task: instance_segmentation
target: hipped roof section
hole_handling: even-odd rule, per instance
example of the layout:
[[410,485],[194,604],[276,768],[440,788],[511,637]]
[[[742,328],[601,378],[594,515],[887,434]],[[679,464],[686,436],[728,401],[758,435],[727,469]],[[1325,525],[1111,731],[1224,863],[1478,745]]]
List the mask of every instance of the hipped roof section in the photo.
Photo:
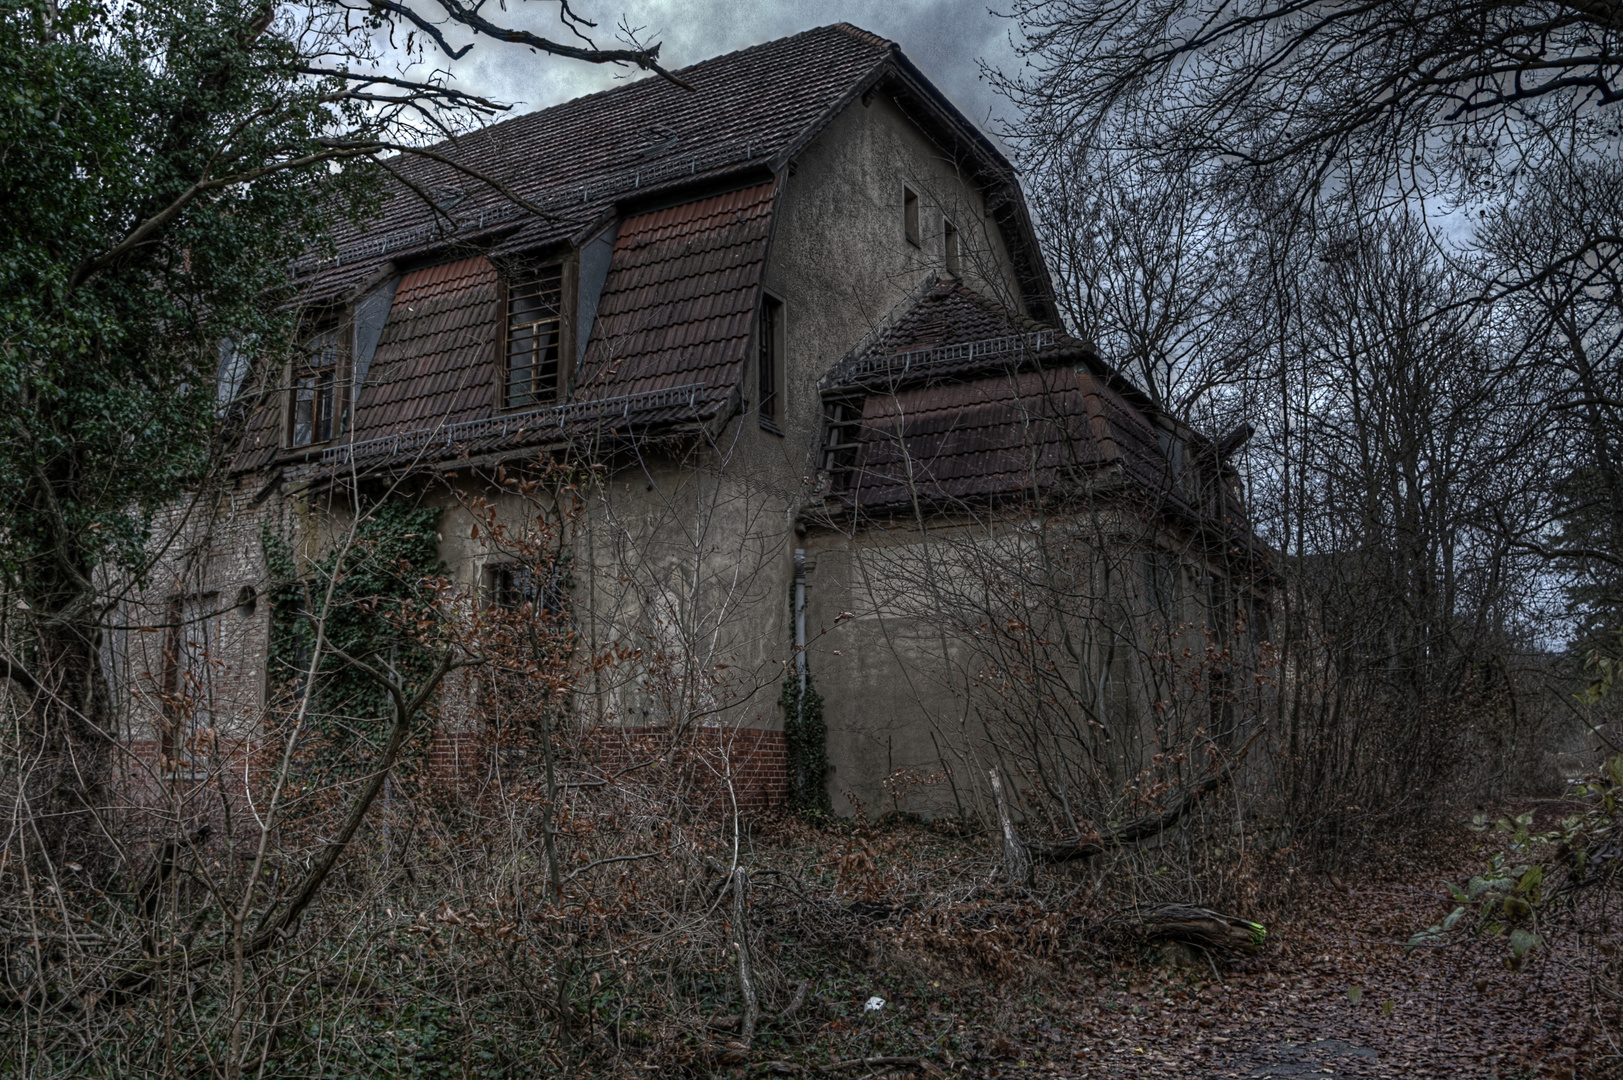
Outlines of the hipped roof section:
[[[835,366],[822,381],[830,417],[828,454],[833,498],[843,513],[864,515],[965,510],[1015,498],[1046,497],[1078,491],[1105,467],[1115,468],[1123,481],[1113,492],[1255,557],[1263,555],[1243,508],[1224,483],[1203,494],[1178,472],[1163,443],[1163,428],[1187,429],[1161,422],[1153,403],[1100,360],[1093,349],[1079,340],[1015,314],[955,282],[946,281],[928,290],[896,321]],[[1210,441],[1195,435],[1185,468],[1217,468]]]
[[1052,288],[1041,259],[1012,167],[996,148],[923,77],[894,43],[842,22],[697,63],[676,73],[692,92],[656,76],[496,124],[430,149],[488,178],[548,216],[542,218],[496,188],[446,163],[404,154],[389,163],[396,174],[379,217],[335,234],[336,255],[300,261],[301,294],[307,303],[337,302],[348,297],[390,260],[407,266],[465,246],[493,256],[581,242],[611,216],[689,191],[713,191],[730,177],[773,176],[851,102],[881,84],[923,129],[986,188],[1016,261],[1028,305],[1042,318],[1052,313]]

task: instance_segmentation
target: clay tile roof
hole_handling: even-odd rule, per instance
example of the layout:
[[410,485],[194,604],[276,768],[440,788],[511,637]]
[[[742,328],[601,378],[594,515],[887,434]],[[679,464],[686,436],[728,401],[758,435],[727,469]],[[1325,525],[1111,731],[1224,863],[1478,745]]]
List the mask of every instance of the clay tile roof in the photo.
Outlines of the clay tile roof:
[[838,481],[848,506],[875,512],[910,505],[915,497],[928,507],[981,502],[1002,496],[1049,488],[1077,467],[1097,464],[1102,452],[1091,431],[1089,408],[1072,369],[1052,368],[1045,371],[1020,371],[955,383],[919,386],[890,393],[875,393],[864,398],[858,447]]
[[962,377],[973,373],[1002,370],[1011,363],[1032,362],[1042,366],[1090,355],[1093,351],[1081,341],[1009,310],[951,279],[935,284],[888,326],[862,344],[826,374],[821,383],[826,391],[845,386],[894,389],[904,384]]
[[[434,461],[568,440],[589,431],[593,437],[648,429],[674,421],[704,423],[730,401],[742,375],[763,271],[776,183],[766,183],[627,218],[619,228],[583,364],[567,405],[509,420],[498,407],[497,269],[485,256],[475,256],[410,272],[400,280],[371,365],[359,392],[350,429],[333,446],[318,450],[325,465],[345,469],[351,462]],[[275,453],[275,424],[259,419],[237,470],[261,466]]]
[[621,223],[588,350],[576,381],[575,398],[591,400],[694,384],[729,392],[742,374],[764,266],[775,186],[772,182],[633,217]]
[[352,437],[358,442],[390,433],[459,422],[491,415],[497,386],[494,347],[496,325],[497,272],[485,257],[473,257],[409,273],[401,279],[371,366],[356,403]]
[[832,368],[822,383],[828,418],[825,457],[834,494],[847,511],[882,514],[910,508],[915,501],[933,510],[983,504],[1008,497],[1060,491],[1102,465],[1116,466],[1126,483],[1119,493],[1182,522],[1260,552],[1241,505],[1224,493],[1219,509],[1203,508],[1191,487],[1191,474],[1175,475],[1150,404],[1080,341],[1016,315],[951,280],[930,288],[889,326]]
[[396,184],[377,218],[336,234],[337,258],[301,264],[311,300],[344,293],[387,260],[458,241],[498,236],[501,249],[523,250],[567,240],[610,213],[616,201],[768,164],[812,137],[899,52],[895,44],[846,24],[835,24],[697,63],[677,73],[693,92],[654,76],[499,123],[433,148],[494,179],[555,217],[540,221],[498,191],[461,172],[428,159],[403,157],[394,166],[435,199],[450,222],[431,213],[418,194]]

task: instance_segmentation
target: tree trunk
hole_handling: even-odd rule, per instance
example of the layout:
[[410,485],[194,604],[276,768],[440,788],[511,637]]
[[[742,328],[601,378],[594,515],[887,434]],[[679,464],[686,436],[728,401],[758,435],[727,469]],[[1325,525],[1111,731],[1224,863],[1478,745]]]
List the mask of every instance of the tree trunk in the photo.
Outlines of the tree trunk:
[[1032,866],[1030,857],[1014,826],[998,771],[995,766],[989,770],[990,782],[997,810],[1003,841],[1003,858],[1002,871],[1007,883],[1028,888],[1032,879]]

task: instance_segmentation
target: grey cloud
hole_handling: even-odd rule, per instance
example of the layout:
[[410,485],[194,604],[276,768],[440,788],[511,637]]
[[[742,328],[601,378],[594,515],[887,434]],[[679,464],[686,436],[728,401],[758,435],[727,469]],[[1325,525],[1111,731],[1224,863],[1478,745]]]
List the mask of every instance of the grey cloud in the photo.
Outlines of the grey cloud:
[[[641,40],[662,42],[662,61],[675,68],[831,22],[846,21],[898,42],[911,60],[967,115],[985,130],[995,131],[997,119],[1010,113],[1010,106],[980,78],[979,60],[1004,69],[1019,63],[1009,39],[1015,25],[990,13],[982,0],[895,0],[882,4],[850,0],[764,2],[760,0],[643,0],[623,11],[594,3],[574,5],[601,23],[594,36],[598,46],[610,47],[622,18],[638,29]],[[597,67],[540,55],[501,43],[481,42],[455,67],[456,86],[516,104],[516,111],[531,111],[646,76],[623,69]],[[552,4],[512,4],[507,17],[539,33],[557,38],[560,31]]]

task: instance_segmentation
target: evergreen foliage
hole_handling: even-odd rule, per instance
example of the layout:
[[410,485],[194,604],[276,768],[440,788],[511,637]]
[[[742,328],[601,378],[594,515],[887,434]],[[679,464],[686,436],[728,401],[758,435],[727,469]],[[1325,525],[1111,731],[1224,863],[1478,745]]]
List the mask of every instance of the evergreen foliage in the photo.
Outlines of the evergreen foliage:
[[[348,550],[334,551],[308,563],[302,574],[288,542],[267,530],[261,539],[273,584],[269,668],[273,693],[294,697],[305,692],[321,614],[325,613],[325,646],[311,686],[308,728],[325,740],[324,766],[339,769],[371,761],[391,713],[387,691],[338,654],[400,673],[409,692],[433,670],[433,657],[417,630],[429,620],[434,599],[428,583],[444,574],[435,529],[441,511],[388,500],[368,509]],[[329,582],[335,579],[329,603],[323,608]]]
[[[0,185],[7,194],[0,229],[0,390],[7,404],[5,434],[0,440],[0,571],[39,611],[71,607],[97,567],[141,568],[153,514],[197,483],[216,455],[222,407],[216,388],[224,340],[239,343],[231,363],[281,356],[297,316],[287,305],[291,261],[321,239],[335,220],[361,212],[377,193],[369,166],[277,168],[247,182],[208,188],[207,180],[315,154],[359,123],[358,104],[339,109],[321,99],[331,88],[301,75],[295,43],[275,35],[252,36],[253,10],[227,2],[184,0],[158,5],[0,0],[0,81],[8,98],[0,114]],[[159,222],[142,240],[132,230]]]
[[789,780],[789,808],[794,812],[809,816],[831,814],[831,805],[825,782],[828,769],[826,726],[823,715],[824,702],[808,676],[803,694],[800,689],[798,677],[792,674],[784,680],[779,703],[784,708]]

